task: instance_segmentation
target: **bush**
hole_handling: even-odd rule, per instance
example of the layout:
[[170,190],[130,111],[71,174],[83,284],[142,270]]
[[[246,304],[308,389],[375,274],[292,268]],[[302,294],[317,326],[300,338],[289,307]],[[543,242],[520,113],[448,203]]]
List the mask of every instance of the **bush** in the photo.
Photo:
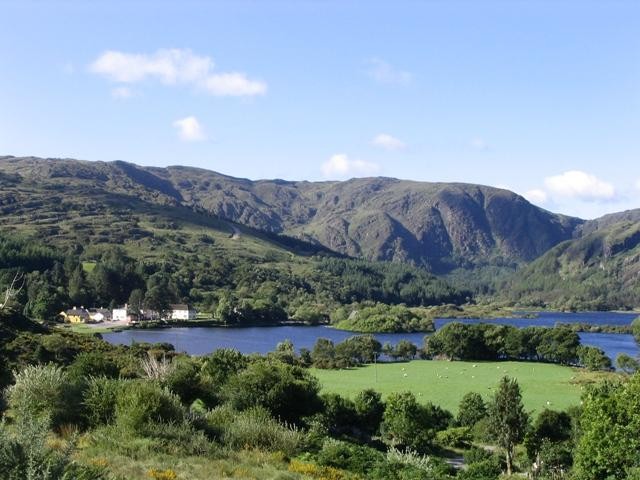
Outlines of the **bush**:
[[29,418],[47,419],[50,426],[58,426],[64,423],[77,419],[79,410],[76,399],[76,391],[74,386],[69,380],[68,376],[60,367],[50,364],[42,366],[29,366],[20,372],[15,374],[15,383],[7,389],[8,404],[13,411],[14,416],[19,420]]
[[422,453],[430,450],[437,431],[445,429],[452,420],[452,415],[447,411],[430,403],[423,405],[419,404],[411,392],[391,393],[387,399],[381,429],[384,441],[390,446],[398,448],[409,448]]
[[123,384],[117,395],[115,415],[116,422],[119,426],[137,433],[144,434],[149,429],[151,424],[159,422],[181,422],[184,417],[184,410],[178,397],[166,389],[150,381],[134,381]]
[[460,480],[493,480],[498,478],[502,472],[502,467],[500,463],[496,458],[492,457],[492,458],[476,463],[469,465],[466,470],[462,470],[457,477]]
[[385,409],[385,405],[381,398],[380,393],[370,389],[366,389],[357,394],[354,400],[354,406],[358,417],[359,425],[365,432],[371,435],[378,433]]
[[471,430],[469,427],[454,427],[436,433],[436,441],[441,445],[447,447],[453,447],[462,448],[468,446],[472,439]]
[[189,358],[180,357],[173,360],[173,367],[164,379],[163,384],[180,398],[185,404],[191,404],[194,400],[200,396],[200,391],[199,366],[195,361]]
[[116,378],[119,374],[119,368],[112,360],[108,358],[101,352],[83,352],[78,355],[68,369],[69,376],[74,379],[80,379],[91,376],[97,377],[102,376],[110,378]]
[[109,423],[114,419],[117,399],[120,389],[123,388],[124,381],[101,377],[96,378],[90,378],[87,383],[87,387],[83,393],[83,401],[85,417],[88,423],[92,427]]
[[297,423],[305,416],[311,415],[321,409],[321,403],[318,396],[319,386],[317,379],[304,369],[279,362],[257,361],[230,379],[224,387],[224,397],[238,410],[244,410],[257,406],[263,407],[271,412],[275,416],[287,422]]
[[0,426],[0,477],[4,480],[70,480],[102,480],[106,479],[104,470],[97,466],[85,466],[74,463],[70,458],[73,448],[72,443],[61,451],[55,451],[47,445],[48,423],[47,419],[26,417],[21,420],[14,433],[10,434],[2,423]]
[[224,445],[233,449],[253,448],[275,452],[279,451],[288,456],[292,456],[298,452],[303,443],[304,435],[296,428],[279,422],[270,416],[268,411],[260,407],[256,407],[232,416],[232,412],[227,408],[221,408],[208,415],[208,422],[218,431],[219,439]]
[[355,409],[354,403],[349,399],[334,393],[328,393],[321,396],[323,407],[321,415],[323,422],[329,430],[330,434],[335,435],[347,434],[351,433],[358,422],[358,416]]
[[460,401],[456,423],[461,426],[473,427],[477,422],[486,417],[487,413],[487,407],[481,395],[475,392],[467,392]]
[[320,465],[338,468],[361,474],[365,474],[376,466],[376,464],[384,460],[383,454],[372,448],[333,439],[326,439],[324,442],[320,451],[317,455],[317,460]]

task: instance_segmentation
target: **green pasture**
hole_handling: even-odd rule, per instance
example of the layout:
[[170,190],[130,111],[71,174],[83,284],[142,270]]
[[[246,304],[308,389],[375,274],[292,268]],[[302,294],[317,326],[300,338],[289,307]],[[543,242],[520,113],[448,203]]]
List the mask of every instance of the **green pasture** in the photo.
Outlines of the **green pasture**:
[[527,362],[477,362],[417,360],[405,363],[385,363],[346,370],[326,370],[312,369],[313,374],[319,378],[324,392],[334,392],[352,398],[363,389],[371,388],[385,395],[399,391],[412,391],[420,401],[429,401],[455,412],[460,400],[465,393],[472,391],[479,392],[486,400],[491,397],[500,378],[506,375],[517,378],[522,391],[526,410],[538,412],[545,408],[560,410],[580,403],[581,392],[586,384],[598,380],[604,374],[592,373],[579,369],[550,364]]

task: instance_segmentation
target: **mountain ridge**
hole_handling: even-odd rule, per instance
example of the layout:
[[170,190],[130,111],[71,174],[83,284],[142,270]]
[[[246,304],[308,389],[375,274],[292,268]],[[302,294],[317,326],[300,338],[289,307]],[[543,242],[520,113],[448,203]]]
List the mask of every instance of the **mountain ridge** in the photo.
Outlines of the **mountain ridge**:
[[318,244],[342,254],[374,260],[408,262],[443,274],[458,268],[470,268],[480,264],[503,265],[512,269],[537,257],[559,243],[572,238],[577,227],[583,224],[583,220],[553,213],[535,206],[513,192],[493,187],[459,182],[421,182],[384,177],[357,178],[344,181],[326,181],[254,180],[238,178],[196,167],[181,166],[145,167],[122,161],[96,162],[67,159],[42,159],[35,157],[0,157],[0,172],[20,175],[26,180],[50,181],[70,176],[108,191],[132,193],[153,203],[189,206],[237,223],[268,232],[287,235]]

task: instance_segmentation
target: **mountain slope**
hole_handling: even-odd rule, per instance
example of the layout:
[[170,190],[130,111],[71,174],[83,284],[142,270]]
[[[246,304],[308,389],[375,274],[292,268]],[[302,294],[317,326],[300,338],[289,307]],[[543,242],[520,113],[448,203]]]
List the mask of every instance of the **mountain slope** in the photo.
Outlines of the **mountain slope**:
[[[125,303],[135,289],[165,300],[195,303],[204,309],[213,309],[224,296],[232,311],[243,311],[246,319],[261,312],[271,312],[265,318],[273,319],[271,308],[299,319],[301,307],[306,316],[325,317],[336,304],[365,300],[416,305],[459,303],[468,298],[468,292],[459,291],[419,267],[347,259],[319,244],[259,230],[218,217],[184,198],[177,186],[147,169],[120,162],[82,162],[71,160],[14,159],[0,157],[0,291],[17,267],[30,273],[28,295],[23,302],[33,307],[40,302],[48,313],[72,301],[102,305]],[[33,269],[14,261],[39,243],[54,247],[57,257],[46,264],[37,260]],[[38,291],[51,292],[41,303]],[[79,265],[86,270],[84,274],[75,272]],[[31,308],[36,318],[46,318]]]
[[407,262],[425,266],[440,274],[460,267],[469,268],[480,265],[514,266],[534,259],[559,243],[570,238],[581,220],[554,214],[534,206],[521,197],[507,190],[469,184],[412,182],[388,178],[353,179],[345,182],[293,182],[278,180],[250,181],[190,167],[141,167],[123,162],[88,162],[71,160],[1,157],[0,171],[9,183],[11,175],[19,175],[24,181],[53,183],[49,188],[63,196],[66,184],[73,179],[76,189],[90,188],[94,194],[118,194],[165,206],[185,206],[267,232],[280,233],[306,240],[347,255],[369,259]]
[[561,243],[517,273],[509,284],[504,290],[511,301],[524,305],[546,306],[563,309],[600,310],[640,307],[640,209],[610,215],[585,223],[580,230],[581,237]]
[[345,182],[317,182],[253,181],[231,178],[212,172],[184,167],[169,167],[165,169],[152,169],[156,175],[169,181],[179,189],[185,199],[222,217],[265,230],[285,233],[318,242],[336,251],[350,255],[379,260],[405,261],[428,266],[439,272],[445,272],[457,266],[482,262],[489,258],[496,262],[513,262],[530,261],[561,241],[569,239],[580,220],[553,214],[532,205],[523,198],[509,191],[477,185],[415,182],[386,178],[353,179]]

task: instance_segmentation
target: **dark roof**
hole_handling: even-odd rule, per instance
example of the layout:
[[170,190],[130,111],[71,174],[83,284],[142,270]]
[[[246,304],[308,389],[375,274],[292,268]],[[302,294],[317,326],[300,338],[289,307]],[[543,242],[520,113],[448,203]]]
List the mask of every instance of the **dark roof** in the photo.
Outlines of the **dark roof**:
[[79,316],[84,317],[84,316],[88,317],[89,316],[89,312],[87,310],[78,308],[75,308],[71,309],[67,309],[65,313],[69,316],[73,315],[74,316]]

